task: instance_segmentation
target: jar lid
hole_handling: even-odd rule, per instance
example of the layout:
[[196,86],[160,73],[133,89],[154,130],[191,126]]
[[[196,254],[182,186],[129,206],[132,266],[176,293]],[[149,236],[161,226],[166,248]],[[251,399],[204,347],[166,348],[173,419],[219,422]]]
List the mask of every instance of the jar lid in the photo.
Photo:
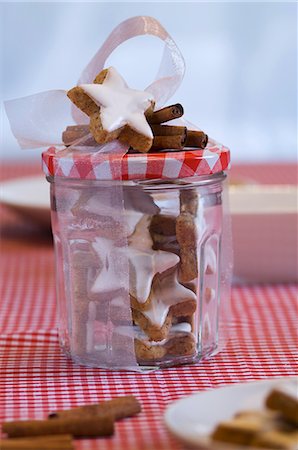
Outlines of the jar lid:
[[69,152],[53,147],[51,147],[42,154],[44,173],[48,176],[68,178],[73,179],[96,180],[121,180],[160,179],[173,179],[215,174],[220,172],[229,168],[230,162],[230,150],[222,145],[213,142],[208,144],[205,149],[189,149],[185,151],[168,151],[156,153],[136,153],[132,154],[128,153],[123,156],[118,156],[114,154],[91,152]]

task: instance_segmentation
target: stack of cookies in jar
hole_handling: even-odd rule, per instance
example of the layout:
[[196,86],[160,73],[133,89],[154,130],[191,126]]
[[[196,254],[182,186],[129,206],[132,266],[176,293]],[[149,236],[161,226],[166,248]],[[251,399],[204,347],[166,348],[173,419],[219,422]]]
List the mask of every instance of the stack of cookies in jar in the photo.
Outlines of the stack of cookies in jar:
[[[186,185],[176,189],[177,195],[175,207],[166,211],[160,207],[159,197],[144,186],[138,187],[123,183],[121,194],[123,210],[120,217],[115,192],[108,187],[101,189],[102,195],[92,185],[80,193],[72,208],[73,218],[69,263],[72,281],[72,319],[73,351],[79,355],[103,350],[108,345],[120,353],[125,347],[125,338],[133,339],[135,356],[140,365],[170,361],[172,357],[188,358],[197,354],[197,286],[198,272],[197,249],[198,231],[197,227],[198,205],[197,190]],[[69,126],[62,135],[66,148],[73,148],[77,145],[96,146],[117,140],[128,147],[128,153],[176,151],[192,148],[204,148],[208,140],[207,135],[200,131],[188,130],[185,126],[169,125],[168,121],[183,116],[182,105],[173,105],[156,111],[153,96],[146,92],[129,89],[114,67],[103,71],[96,77],[93,84],[77,86],[68,92],[68,96],[76,106],[90,117],[90,125]],[[125,285],[125,266],[126,262],[128,275],[129,308],[123,298],[120,287]],[[109,336],[109,344],[104,340]]]

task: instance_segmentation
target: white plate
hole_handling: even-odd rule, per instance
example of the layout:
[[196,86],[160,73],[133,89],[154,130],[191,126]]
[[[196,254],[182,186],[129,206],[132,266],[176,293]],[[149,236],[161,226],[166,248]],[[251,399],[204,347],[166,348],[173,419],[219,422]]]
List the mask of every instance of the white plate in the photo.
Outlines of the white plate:
[[230,419],[235,413],[241,410],[256,409],[263,409],[264,399],[274,385],[286,383],[295,383],[295,379],[289,379],[275,380],[243,384],[215,389],[192,395],[172,403],[167,409],[165,413],[165,423],[171,433],[184,443],[199,449],[226,450],[231,450],[240,449],[239,445],[216,443],[209,438],[210,433],[214,430],[215,426],[221,421]]
[[259,282],[265,283],[276,282],[296,282],[298,277],[297,266],[297,254],[298,238],[297,233],[298,219],[297,185],[255,185],[232,185],[229,190],[230,206],[232,221],[232,227],[234,258],[234,274],[237,280],[245,283],[250,282],[254,283]]
[[267,185],[251,184],[241,185],[231,184],[229,188],[230,209],[232,215],[257,215],[290,214],[297,214],[298,209],[297,200],[297,186],[293,185]]
[[49,227],[50,225],[50,206],[49,185],[44,176],[34,176],[30,177],[27,177],[9,180],[0,183],[0,201],[8,207],[21,214],[33,221],[41,225]]

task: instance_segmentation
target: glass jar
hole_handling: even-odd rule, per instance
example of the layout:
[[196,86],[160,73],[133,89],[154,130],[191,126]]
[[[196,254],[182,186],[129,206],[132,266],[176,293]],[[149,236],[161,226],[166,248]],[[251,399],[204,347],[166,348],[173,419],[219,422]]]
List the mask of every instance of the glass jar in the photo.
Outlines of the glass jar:
[[[207,175],[197,175],[176,179],[146,179],[120,180],[77,179],[47,173],[51,188],[52,225],[56,259],[57,295],[59,314],[59,335],[62,348],[75,362],[89,366],[128,369],[170,366],[194,362],[215,354],[223,343],[224,315],[227,299],[223,298],[230,282],[227,272],[228,263],[223,264],[223,218],[225,213],[222,198],[225,175],[223,171]],[[229,245],[225,233],[225,247]]]

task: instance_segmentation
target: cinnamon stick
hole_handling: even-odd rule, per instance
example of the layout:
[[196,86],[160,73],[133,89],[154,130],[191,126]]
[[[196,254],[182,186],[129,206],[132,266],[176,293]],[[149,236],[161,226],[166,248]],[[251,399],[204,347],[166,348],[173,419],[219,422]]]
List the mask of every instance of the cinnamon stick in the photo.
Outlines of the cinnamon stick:
[[37,420],[17,421],[7,422],[3,424],[2,428],[3,432],[8,434],[9,437],[20,437],[35,436],[67,434],[71,434],[75,437],[88,437],[109,436],[113,434],[114,430],[114,421],[112,416],[105,415],[107,416],[95,417],[84,417],[84,416],[66,419],[46,420]]
[[53,413],[49,414],[48,418],[70,418],[86,416],[93,416],[100,417],[103,415],[109,415],[113,416],[115,420],[117,420],[128,417],[138,414],[141,410],[141,406],[137,399],[133,396],[125,396],[123,397],[119,397],[102,403],[96,404],[85,405],[80,407],[74,408],[67,410],[59,410]]
[[1,450],[64,450],[74,450],[74,448],[71,435],[56,435],[52,436],[33,437],[27,438],[20,438],[6,439],[0,442],[0,446]]
[[178,150],[182,150],[185,144],[185,136],[179,135],[175,135],[177,136],[154,136],[153,143],[152,147],[151,147],[150,151],[163,150],[161,149]]
[[151,115],[147,117],[148,122],[151,124],[159,124],[178,118],[182,116],[184,112],[183,108],[181,104],[177,104],[169,106],[168,106],[161,109],[152,113]]
[[208,137],[203,131],[187,130],[187,134],[185,146],[187,147],[204,148],[205,148],[208,142]]
[[185,136],[185,140],[186,139],[187,129],[186,127],[182,126],[164,125],[160,124],[152,124],[151,127],[152,131],[155,136],[170,136],[181,135]]

